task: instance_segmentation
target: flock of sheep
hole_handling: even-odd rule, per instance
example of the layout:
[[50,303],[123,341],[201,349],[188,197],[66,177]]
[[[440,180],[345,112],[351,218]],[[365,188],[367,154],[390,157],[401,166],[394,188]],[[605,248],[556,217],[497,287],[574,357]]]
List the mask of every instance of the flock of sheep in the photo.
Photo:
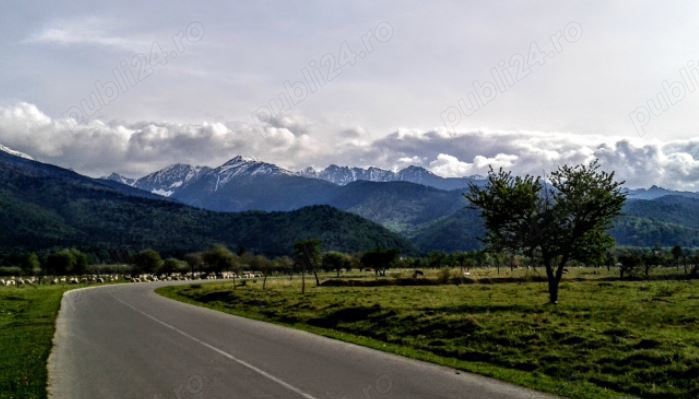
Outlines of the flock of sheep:
[[32,286],[44,284],[56,285],[61,284],[98,284],[110,282],[116,282],[123,278],[115,274],[113,275],[95,275],[79,277],[35,277],[29,277],[25,278],[19,277],[10,277],[6,279],[0,279],[0,287],[15,287]]
[[124,276],[117,274],[97,275],[93,275],[78,277],[26,277],[28,278],[14,277],[4,278],[0,279],[0,287],[15,287],[34,286],[44,284],[56,285],[61,284],[96,284],[113,283],[121,281],[126,281],[134,283],[143,282],[168,281],[203,279],[213,280],[214,279],[222,279],[249,278],[262,277],[258,273],[248,272],[243,273],[239,276],[233,273],[225,272],[220,276],[208,275],[203,275],[196,272],[194,276],[176,273],[168,276],[149,274],[144,274],[137,276]]

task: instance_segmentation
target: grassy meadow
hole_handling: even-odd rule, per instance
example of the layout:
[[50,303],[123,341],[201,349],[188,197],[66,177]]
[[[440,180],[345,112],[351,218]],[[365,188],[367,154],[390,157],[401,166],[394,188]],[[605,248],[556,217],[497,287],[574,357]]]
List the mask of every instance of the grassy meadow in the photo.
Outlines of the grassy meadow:
[[[471,277],[476,283],[460,285],[353,287],[314,287],[310,278],[306,295],[300,295],[300,278],[268,280],[266,290],[261,290],[261,280],[234,289],[231,282],[160,288],[158,292],[168,297],[247,317],[278,323],[370,347],[490,376],[521,385],[572,398],[618,398],[622,397],[675,398],[699,397],[699,282],[665,279],[674,269],[654,270],[654,281],[615,281],[616,272],[602,269],[572,268],[561,286],[561,299],[559,305],[549,305],[545,283],[527,281],[538,276],[538,272],[503,269],[499,274],[493,269],[473,271]],[[517,277],[521,282],[494,283],[496,277]],[[386,279],[402,277],[400,272],[392,272]],[[438,277],[439,272],[431,271],[427,277]],[[354,279],[374,279],[353,274]]]
[[65,291],[76,288],[76,286],[46,286],[18,288],[0,288],[0,359],[0,399],[29,399],[46,397],[47,370],[46,363],[51,349],[55,326],[55,319],[59,309],[62,296]]

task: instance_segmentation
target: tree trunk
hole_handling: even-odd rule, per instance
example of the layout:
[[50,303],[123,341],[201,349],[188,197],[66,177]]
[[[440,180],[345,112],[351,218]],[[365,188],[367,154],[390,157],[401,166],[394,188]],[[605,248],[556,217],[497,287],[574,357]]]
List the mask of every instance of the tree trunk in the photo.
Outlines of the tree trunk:
[[320,285],[319,278],[316,270],[314,269],[313,268],[314,279],[315,277],[316,287],[318,287]]
[[551,264],[551,260],[544,260],[544,264],[546,268],[548,284],[549,298],[549,302],[552,304],[557,304],[558,300],[560,282],[562,279],[564,269],[567,262],[564,257],[554,271],[553,265]]
[[337,278],[341,277],[340,276],[340,269],[338,269],[336,270],[337,274]]
[[302,286],[301,293],[304,294],[305,294],[305,272],[302,268],[301,274],[302,280]]
[[548,286],[549,298],[549,302],[552,304],[556,304],[558,300],[558,285],[555,278],[554,272],[551,265],[549,261],[546,260],[544,263],[546,270]]
[[559,291],[558,283],[554,280],[556,279],[550,279],[548,280],[549,302],[552,304],[557,304],[558,300],[558,289]]
[[267,276],[266,272],[263,277],[263,282],[262,289],[265,290],[266,286]]

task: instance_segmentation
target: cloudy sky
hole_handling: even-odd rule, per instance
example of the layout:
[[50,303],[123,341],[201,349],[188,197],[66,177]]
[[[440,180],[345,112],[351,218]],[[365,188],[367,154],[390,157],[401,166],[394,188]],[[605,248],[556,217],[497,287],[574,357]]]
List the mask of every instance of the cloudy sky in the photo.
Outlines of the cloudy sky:
[[699,30],[697,2],[547,1],[478,2],[458,1],[321,1],[151,2],[120,1],[98,6],[92,1],[59,1],[1,1],[0,10],[0,143],[40,159],[96,176],[114,171],[135,177],[175,162],[215,165],[241,153],[293,169],[332,163],[397,168],[416,163],[448,177],[486,172],[488,165],[509,167],[519,173],[541,173],[562,164],[599,158],[606,167],[613,168],[632,186],[658,185],[699,191]]

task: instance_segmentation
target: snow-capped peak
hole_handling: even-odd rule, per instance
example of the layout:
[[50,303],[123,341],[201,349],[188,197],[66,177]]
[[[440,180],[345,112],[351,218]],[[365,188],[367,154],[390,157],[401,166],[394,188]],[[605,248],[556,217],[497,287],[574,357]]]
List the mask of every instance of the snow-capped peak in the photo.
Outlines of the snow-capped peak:
[[274,175],[292,175],[293,173],[276,165],[259,161],[238,155],[220,166],[214,170],[218,174],[224,179],[229,179],[236,176],[245,176]]
[[177,163],[138,179],[134,184],[135,187],[163,196],[171,196],[175,190],[183,185],[196,179],[204,173],[211,171],[209,167],[193,166],[186,164]]
[[222,166],[229,165],[236,165],[241,163],[250,162],[259,162],[256,158],[252,157],[245,157],[241,155],[238,155],[224,163]]
[[114,172],[114,173],[111,174],[107,176],[103,176],[101,179],[113,181],[123,184],[127,185],[132,186],[135,184],[136,180],[132,178],[127,177]]
[[30,160],[34,159],[30,156],[22,152],[14,150],[1,144],[0,145],[0,151],[7,153],[11,155]]

